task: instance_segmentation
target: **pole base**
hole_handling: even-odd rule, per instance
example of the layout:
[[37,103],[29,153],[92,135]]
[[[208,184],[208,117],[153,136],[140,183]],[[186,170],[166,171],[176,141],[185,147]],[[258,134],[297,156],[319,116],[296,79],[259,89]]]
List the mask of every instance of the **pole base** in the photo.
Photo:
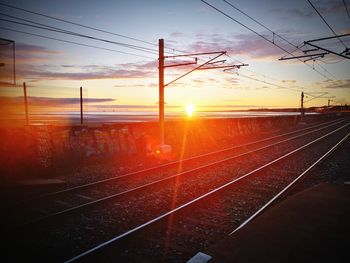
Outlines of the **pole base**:
[[163,145],[157,145],[155,149],[156,156],[160,159],[165,160],[170,160],[172,157],[172,149],[171,145],[161,144]]

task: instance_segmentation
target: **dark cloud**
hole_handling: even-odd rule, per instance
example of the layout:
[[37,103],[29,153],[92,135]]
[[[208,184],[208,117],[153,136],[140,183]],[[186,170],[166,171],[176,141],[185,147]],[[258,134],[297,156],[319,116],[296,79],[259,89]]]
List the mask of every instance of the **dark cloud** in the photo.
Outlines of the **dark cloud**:
[[[237,35],[233,36],[229,36],[214,34],[207,34],[205,39],[203,32],[200,39],[194,42],[185,49],[189,52],[201,52],[222,51],[226,51],[230,54],[235,55],[242,55],[250,57],[257,59],[263,59],[268,58],[277,59],[285,54],[284,52],[272,44],[260,37],[252,33],[242,34]],[[276,42],[275,43],[283,47],[288,50],[292,51],[293,47],[287,44],[276,38]],[[272,35],[267,32],[262,33],[267,39],[272,40]]]
[[201,106],[198,106],[196,107],[203,108],[201,107],[206,108],[257,108],[274,107],[282,107],[280,106],[269,106],[253,105],[210,105],[206,106],[205,105]]
[[[122,105],[94,105],[94,108],[95,107],[103,109],[119,109],[117,108],[124,109],[154,109],[156,112],[158,109],[158,105],[130,105],[124,104]],[[219,108],[249,108],[268,107],[282,107],[280,106],[271,106],[251,105],[197,105],[196,107],[197,109],[210,108],[216,109]],[[174,109],[184,109],[184,106],[178,105],[165,105],[165,108]],[[230,101],[234,102],[235,101],[241,101],[239,100],[227,100],[228,102]]]
[[[112,66],[98,65],[68,65],[54,66],[44,65],[28,67],[23,67],[18,70],[19,75],[25,78],[61,79],[77,80],[98,79],[110,79],[133,78],[141,78],[154,76],[154,72],[155,62],[148,62],[146,63],[129,63]],[[76,72],[66,72],[67,68],[68,69]]]
[[133,88],[136,88],[145,87],[145,85],[141,84],[117,84],[112,87],[121,88],[131,88],[129,87]]
[[33,45],[21,43],[16,43],[16,54],[20,53],[39,54],[57,54],[61,53],[61,52],[53,50],[48,49],[48,48],[36,45]]
[[294,84],[298,81],[294,80],[281,80],[282,83],[290,84]]
[[295,8],[287,9],[277,8],[273,8],[275,9],[271,9],[271,12],[281,14],[285,17],[291,17],[306,18],[310,18],[314,16],[315,14],[313,10],[309,9],[299,9]]
[[[305,8],[301,9],[302,8],[291,8],[287,9],[279,8],[274,8],[270,10],[271,12],[276,13],[283,15],[284,19],[287,17],[299,18],[308,19],[306,18],[311,18],[317,15],[316,11],[307,3],[305,3]],[[314,1],[313,3],[314,5],[321,14],[333,14],[344,13],[345,9],[344,5],[343,5],[342,1],[326,0],[322,0],[318,1]]]
[[320,84],[323,85],[323,88],[328,89],[350,89],[350,79],[346,79],[342,80],[330,81],[325,81],[322,83],[318,83],[320,86]]
[[16,43],[16,63],[21,64],[30,64],[40,62],[48,61],[52,60],[52,58],[57,56],[58,55],[62,54],[62,52],[60,51],[52,50],[42,46],[19,43]]
[[184,37],[187,35],[185,33],[179,32],[172,32],[170,35],[171,38],[177,38]]
[[138,78],[147,77],[150,75],[143,71],[127,70],[118,69],[120,70],[111,70],[99,72],[87,72],[69,73],[49,72],[26,70],[22,70],[21,73],[24,76],[35,78],[56,79],[77,80],[100,79],[107,79],[130,78]]
[[[115,109],[120,108],[124,109],[128,108],[133,109],[158,109],[158,105],[134,105],[122,104],[120,105],[94,105],[94,107],[101,108],[113,108]],[[173,105],[165,105],[165,108],[183,108],[183,106]]]
[[[0,81],[0,95],[1,93],[1,88],[12,88],[16,87],[17,88],[22,88],[23,86],[23,84],[16,84],[15,86],[13,82]],[[27,86],[28,88],[28,85]]]
[[[75,105],[80,104],[80,98],[61,98],[43,97],[39,97],[29,96],[28,98],[28,102],[30,105],[41,106],[60,106]],[[23,105],[23,98],[22,96],[18,97],[14,97],[0,96],[0,104],[5,105],[12,105],[10,106],[21,104],[19,105]],[[111,102],[115,101],[115,99],[109,98],[85,98],[83,103],[94,103]]]

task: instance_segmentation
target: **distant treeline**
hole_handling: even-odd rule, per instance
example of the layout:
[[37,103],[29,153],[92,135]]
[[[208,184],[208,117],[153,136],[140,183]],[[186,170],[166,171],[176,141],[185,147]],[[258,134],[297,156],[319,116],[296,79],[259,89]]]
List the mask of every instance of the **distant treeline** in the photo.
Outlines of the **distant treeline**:
[[[336,105],[332,106],[310,107],[303,109],[307,112],[327,112],[331,111],[342,112],[349,112],[350,110],[350,105],[349,107],[346,103],[345,105]],[[246,111],[253,111],[260,112],[264,111],[271,112],[299,112],[300,110],[300,108],[272,108],[274,109],[268,108],[260,108],[258,109],[249,109]]]

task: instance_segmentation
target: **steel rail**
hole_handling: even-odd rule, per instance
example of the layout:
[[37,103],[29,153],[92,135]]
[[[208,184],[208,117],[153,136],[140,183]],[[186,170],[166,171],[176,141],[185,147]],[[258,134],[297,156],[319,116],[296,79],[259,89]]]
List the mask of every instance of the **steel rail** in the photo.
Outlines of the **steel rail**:
[[88,187],[97,185],[127,177],[139,175],[155,171],[177,165],[180,163],[184,164],[184,163],[196,160],[197,159],[203,158],[219,154],[236,149],[271,140],[289,135],[325,125],[325,124],[338,123],[345,120],[345,118],[339,120],[335,120],[315,125],[305,128],[266,138],[244,144],[239,145],[232,147],[230,147],[215,151],[195,156],[191,157],[181,160],[175,161],[161,165],[133,172],[114,177],[101,180],[61,190],[44,194],[39,196],[28,199],[24,202],[32,201],[49,197],[60,194],[83,189]]
[[246,220],[239,226],[233,231],[228,235],[231,235],[233,234],[245,226],[260,214],[266,210],[272,203],[287,191],[296,183],[303,177],[307,174],[314,168],[322,161],[325,159],[337,149],[345,140],[349,138],[350,134],[349,132],[345,137],[344,137],[334,146],[315,162],[310,166],[295,179],[290,183],[282,190],[271,199],[263,206],[250,217]]
[[123,233],[90,249],[84,252],[65,261],[67,263],[73,262],[93,253],[102,248],[121,239],[130,235],[154,223],[159,221],[164,218],[189,206],[221,190],[226,188],[239,181],[257,172],[262,170],[267,167],[290,156],[327,137],[348,126],[349,126],[350,122],[314,140],[275,159],[235,179],[200,196],[186,203],[163,214],[136,227]]
[[266,146],[233,156],[220,160],[204,165],[195,168],[179,173],[174,174],[167,177],[150,182],[133,188],[104,197],[69,208],[62,210],[58,212],[47,215],[27,222],[23,224],[23,226],[35,223],[57,216],[82,209],[90,206],[95,205],[108,200],[116,198],[120,196],[128,194],[148,187],[154,185],[182,176],[194,173],[204,169],[216,166],[243,156],[269,148],[273,146],[278,145],[291,140],[316,132],[334,125],[344,121],[341,121],[334,124],[331,124],[324,127],[301,134]]

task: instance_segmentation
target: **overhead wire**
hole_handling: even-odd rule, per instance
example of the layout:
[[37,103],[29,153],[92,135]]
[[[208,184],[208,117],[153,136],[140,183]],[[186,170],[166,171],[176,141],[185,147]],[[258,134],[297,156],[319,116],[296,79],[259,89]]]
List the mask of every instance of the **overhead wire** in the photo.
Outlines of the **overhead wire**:
[[326,64],[336,64],[346,59],[344,58],[340,58],[340,59],[334,62],[327,62],[323,60],[319,60]]
[[345,1],[346,0],[342,0],[343,3],[345,7],[348,17],[350,18],[350,15],[349,10]]
[[[41,16],[53,19],[59,21],[79,26],[114,35],[119,36],[138,41],[156,46],[156,44],[123,35],[95,28],[66,20],[47,15],[25,9],[6,4],[2,5],[9,7],[30,13]],[[47,25],[30,20],[17,17],[1,13],[1,15],[15,19],[31,23],[40,26],[39,29],[51,30],[55,32],[70,34],[70,35],[86,37],[90,38],[90,36],[83,35],[78,33]],[[53,38],[31,33],[16,30],[17,32],[34,35],[40,37],[42,37],[59,41],[69,43],[90,47],[96,48],[104,50],[112,51],[125,54],[136,55],[131,53],[125,52],[104,48],[94,46],[85,44]],[[175,52],[175,51],[179,53],[184,53],[186,52],[171,48],[166,48]],[[257,21],[253,20],[258,23],[272,32],[272,31]],[[7,22],[18,23],[20,22],[6,20]],[[20,23],[20,24],[28,26],[34,26],[28,24]],[[142,57],[153,59],[152,58],[139,55]],[[282,39],[287,40],[280,36],[275,34]],[[123,46],[123,43],[116,43]],[[140,48],[138,47],[132,46],[132,48]],[[132,45],[124,44],[127,46],[131,46]],[[254,18],[249,17],[252,19]],[[5,29],[8,30],[10,29]]]
[[85,25],[67,20],[48,15],[22,8],[12,5],[3,3],[0,2],[0,5],[10,8],[22,11],[28,13],[34,14],[40,16],[52,19],[58,21],[70,24],[77,26],[82,27],[96,31],[103,32],[101,33],[106,33],[112,35],[136,41],[155,46],[157,46],[157,44],[153,43],[147,41],[132,37],[121,34],[115,33],[110,31],[99,29],[98,28]]
[[10,23],[22,25],[38,29],[47,30],[47,31],[56,32],[73,36],[86,38],[88,39],[95,40],[111,44],[113,44],[140,51],[149,53],[154,54],[158,54],[154,52],[158,51],[156,50],[147,48],[139,46],[119,42],[113,41],[106,39],[95,37],[88,35],[78,33],[71,31],[66,30],[55,27],[49,26],[43,25],[45,26],[40,26],[38,25],[25,23],[7,19],[1,18],[0,17],[0,21],[4,21]]
[[333,74],[330,72],[324,67],[318,63],[318,60],[315,60],[315,63],[319,66],[326,72],[336,80],[337,80],[337,77]]
[[[296,48],[292,51],[289,53],[293,53],[298,50],[303,51],[301,48],[306,45],[303,43],[300,45],[296,45],[292,43],[288,40],[282,36],[272,30],[266,26],[249,15],[245,12],[240,9],[231,3],[226,0],[223,0],[224,2],[228,4],[233,8],[239,12],[246,16],[258,24],[266,29],[273,34],[273,37],[276,36],[283,40],[290,45]],[[337,78],[321,65],[319,63],[318,66],[322,68],[325,72],[330,73],[328,74],[336,79]],[[314,67],[313,68],[315,71]],[[303,62],[305,62],[304,60]],[[273,41],[274,43],[274,40]]]
[[[245,75],[241,73],[233,73],[229,71],[225,71],[225,75],[219,74],[221,76],[227,76],[227,72],[228,73],[231,75],[235,75],[243,77],[262,83],[273,86],[283,89],[291,90],[293,91],[300,92],[304,89],[301,87],[295,87],[297,86],[292,87],[288,87],[273,83],[265,80],[266,79],[263,80],[249,76]],[[264,74],[253,71],[246,68],[243,69],[254,74],[263,76],[264,78],[266,77],[272,79],[272,80],[282,82],[282,81],[276,78],[270,77]],[[234,58],[228,54],[225,55],[234,63],[236,61],[242,64],[245,64],[239,60],[235,58]],[[215,73],[218,74],[218,72]]]
[[312,7],[323,21],[332,32],[333,32],[334,36],[336,36],[338,40],[342,43],[345,48],[347,48],[347,47],[341,39],[342,38],[339,38],[335,31],[333,29],[324,18],[320,13],[316,7],[314,6],[310,0],[307,0]]
[[238,76],[242,76],[249,79],[259,82],[273,86],[277,87],[281,89],[285,89],[294,91],[299,92],[303,91],[298,89],[287,87],[273,83],[263,80],[262,80],[249,76],[239,73],[237,73]]
[[249,18],[267,30],[273,34],[273,36],[275,35],[277,36],[289,44],[299,49],[297,45],[295,45],[288,40],[282,36],[276,33],[266,26],[249,15],[245,12],[238,8],[237,7],[226,0],[222,0],[236,10]]
[[[18,10],[28,13],[47,18],[73,25],[85,28],[104,33],[111,35],[112,35],[139,42],[157,47],[159,45],[158,44],[137,38],[128,36],[121,34],[90,26],[85,25],[80,23],[78,23],[64,19],[59,18],[41,13],[26,9],[12,5],[8,4],[0,3],[0,5],[1,5]],[[171,48],[165,47],[165,49],[167,49],[171,51],[178,51],[178,50]]]
[[[102,32],[133,40],[138,41],[156,46],[156,44],[142,40],[111,32],[84,25],[66,20],[35,12],[6,4],[0,3],[0,5],[6,6],[26,12],[49,18],[59,21],[75,25]],[[1,29],[10,30],[17,32],[35,36],[59,41],[73,44],[95,48],[105,50],[131,55],[152,59],[153,58],[121,51],[113,50],[111,49],[98,47],[91,45],[84,44],[76,42],[59,39],[21,31],[1,27]],[[42,24],[32,21],[14,17],[12,17],[20,20],[32,23],[37,25],[41,25],[45,28],[38,28],[48,30],[50,29],[60,33],[64,33],[69,34],[75,36],[80,36],[89,38],[97,40],[104,40],[84,35],[74,32],[62,29],[55,27]],[[274,32],[256,20],[249,16],[253,20],[274,34],[290,44],[294,45],[284,38]],[[107,40],[108,43],[110,43],[128,46],[137,50],[137,48],[145,49],[144,47],[138,47],[134,45],[125,44]],[[170,50],[183,53],[184,52],[171,48],[166,49]],[[262,35],[256,32],[255,33],[262,37],[271,43],[273,43],[267,39]],[[271,85],[279,86],[277,87],[281,88],[287,88],[273,83]],[[269,84],[268,82],[264,81],[259,81],[264,83]],[[255,72],[253,73],[264,75],[259,73]],[[226,3],[231,4],[224,0]],[[27,26],[33,26],[32,24]],[[13,22],[19,22],[15,21],[10,21]],[[243,14],[248,15],[243,12]],[[9,17],[9,15],[4,15]],[[294,47],[298,48],[298,46]],[[243,24],[240,25],[244,26]]]
[[[227,1],[225,0],[223,0],[224,2],[228,4],[232,7],[238,11],[251,19],[272,33],[279,37],[283,40],[287,42],[289,44],[295,47],[295,50],[290,53],[292,53],[296,51],[297,50],[301,50],[301,47],[305,44],[303,44],[300,46],[296,46],[292,43],[283,37],[273,31],[269,28],[264,25],[263,24],[252,17],[238,8]],[[267,76],[264,74],[263,74],[249,70],[250,69],[243,68],[247,71],[249,71],[255,74],[262,75],[264,78],[267,77],[274,80],[280,81],[282,81],[275,78]],[[321,68],[323,68],[326,72],[334,77],[332,74],[320,65],[318,64]],[[242,64],[244,64],[243,62],[235,58],[235,60]],[[231,60],[233,62],[232,57],[227,54],[226,54]],[[265,83],[267,82],[265,81],[261,81]]]
[[138,57],[150,59],[155,60],[155,58],[150,57],[133,53],[126,52],[112,49],[100,47],[92,45],[86,44],[81,43],[57,38],[45,36],[39,34],[31,33],[14,29],[4,27],[0,27],[0,29],[10,31],[28,35],[34,36],[47,39],[58,41],[71,44],[88,47],[97,49],[109,51],[123,54],[130,55]]
[[[243,27],[247,29],[265,40],[273,45],[277,47],[286,53],[287,53],[293,57],[295,57],[291,52],[272,41],[263,35],[252,29],[239,21],[216,7],[209,3],[204,0],[199,0],[201,1],[215,10],[223,15],[237,23]],[[331,79],[316,69],[310,65],[306,63],[303,63],[307,66],[325,78],[329,80],[331,80]],[[300,58],[299,61],[303,62]]]

